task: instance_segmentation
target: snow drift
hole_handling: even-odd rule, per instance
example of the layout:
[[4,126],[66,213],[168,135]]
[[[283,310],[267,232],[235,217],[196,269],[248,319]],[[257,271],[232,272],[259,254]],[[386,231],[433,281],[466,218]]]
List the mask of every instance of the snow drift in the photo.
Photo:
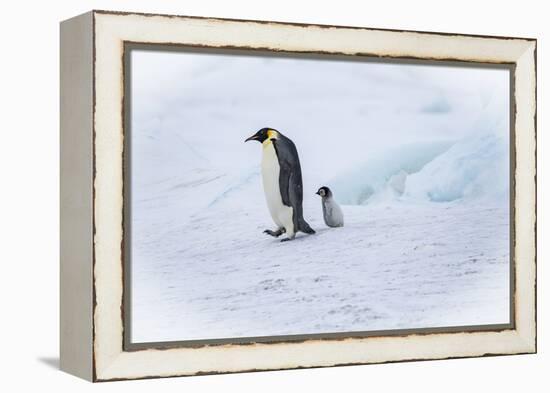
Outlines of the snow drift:
[[[334,190],[340,203],[354,205],[359,205],[367,203],[373,195],[384,192],[387,185],[391,186],[398,179],[394,176],[418,172],[425,165],[451,146],[451,142],[433,142],[435,143],[413,144],[404,146],[370,159],[363,165],[337,176],[329,182],[330,187]],[[399,193],[399,187],[395,190]]]
[[329,182],[342,204],[359,205],[395,200],[442,202],[471,199],[498,199],[506,202],[509,189],[508,171],[509,167],[508,149],[509,145],[505,137],[494,134],[486,133],[476,136],[470,136],[455,142],[438,142],[403,146],[385,154],[367,161],[364,165],[335,177]]
[[463,139],[452,146],[449,150],[435,158],[423,167],[421,171],[408,176],[404,196],[408,198],[427,200],[435,202],[445,202],[468,199],[490,199],[499,200],[507,203],[509,188],[509,159],[508,155],[509,149],[508,141],[503,137],[492,134],[486,134],[476,137]]

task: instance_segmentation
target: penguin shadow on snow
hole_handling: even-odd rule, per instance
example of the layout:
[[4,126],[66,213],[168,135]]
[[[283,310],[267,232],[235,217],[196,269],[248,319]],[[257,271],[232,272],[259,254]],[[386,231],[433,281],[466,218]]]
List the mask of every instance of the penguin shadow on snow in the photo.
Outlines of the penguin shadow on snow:
[[[272,239],[264,234],[267,240],[271,240],[270,244],[271,243],[276,244],[288,244],[299,243],[307,241],[314,241],[313,237],[303,234],[299,234],[294,237],[293,241],[286,241],[282,242],[282,241],[276,238],[272,238]],[[324,228],[315,228],[316,235],[314,238],[322,237],[335,228],[326,227]]]

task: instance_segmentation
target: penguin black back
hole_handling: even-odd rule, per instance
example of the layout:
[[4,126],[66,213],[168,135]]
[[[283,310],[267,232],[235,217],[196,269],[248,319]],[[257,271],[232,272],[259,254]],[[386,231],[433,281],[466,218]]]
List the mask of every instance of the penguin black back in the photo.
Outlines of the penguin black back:
[[292,207],[294,211],[293,219],[295,228],[305,233],[314,234],[315,232],[303,218],[303,209],[302,205],[303,199],[303,187],[301,167],[297,150],[294,142],[279,132],[278,138],[272,140],[279,162],[280,167],[279,182],[283,204]]

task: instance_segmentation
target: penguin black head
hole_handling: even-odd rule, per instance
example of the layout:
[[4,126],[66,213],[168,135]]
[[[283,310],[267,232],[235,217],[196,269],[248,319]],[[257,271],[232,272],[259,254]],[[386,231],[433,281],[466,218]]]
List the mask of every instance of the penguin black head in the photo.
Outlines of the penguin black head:
[[318,195],[324,198],[332,196],[332,192],[328,187],[324,186],[323,186],[319,188],[319,190],[315,193]]
[[246,139],[245,142],[253,140],[259,141],[261,143],[268,139],[276,138],[278,134],[279,134],[277,130],[270,128],[262,128],[253,135]]

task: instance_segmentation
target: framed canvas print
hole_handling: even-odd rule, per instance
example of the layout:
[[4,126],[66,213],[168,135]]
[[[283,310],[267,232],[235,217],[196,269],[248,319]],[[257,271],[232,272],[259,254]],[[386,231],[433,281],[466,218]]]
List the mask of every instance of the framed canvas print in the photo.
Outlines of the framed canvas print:
[[61,23],[61,369],[81,377],[97,381],[513,354],[536,353],[536,40],[528,39],[161,15],[93,11]]

